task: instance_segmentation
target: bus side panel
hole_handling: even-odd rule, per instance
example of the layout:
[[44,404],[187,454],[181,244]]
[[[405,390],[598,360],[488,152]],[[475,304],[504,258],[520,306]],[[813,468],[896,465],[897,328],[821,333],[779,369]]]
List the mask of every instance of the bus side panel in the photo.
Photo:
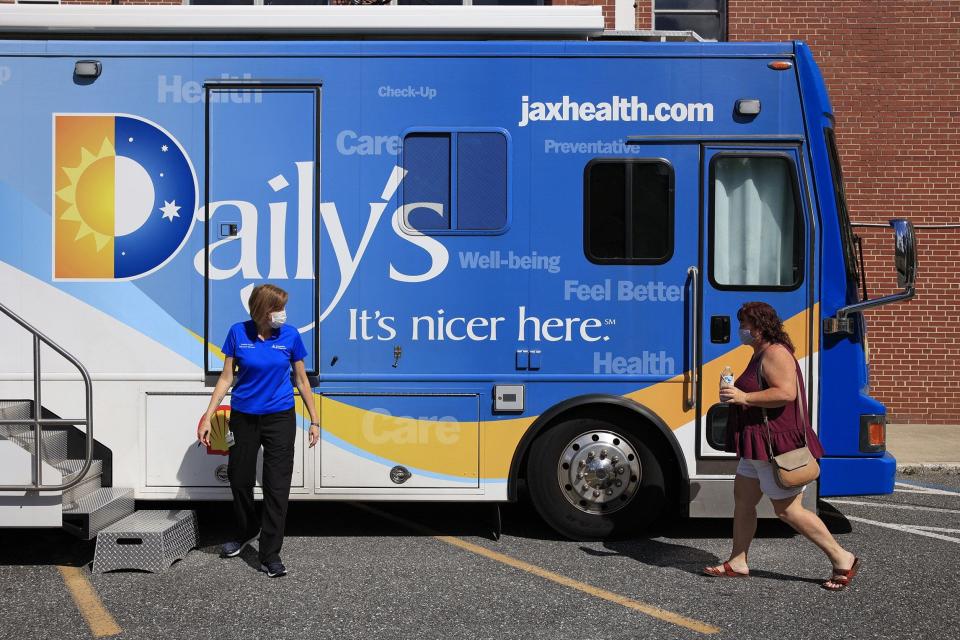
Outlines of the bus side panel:
[[[465,394],[479,399],[477,413],[396,407],[401,417],[452,416],[479,427],[480,470],[461,468],[463,478],[480,475],[480,489],[501,500],[516,444],[535,417],[568,398],[592,392],[627,397],[647,406],[677,433],[689,462],[694,458],[693,413],[683,406],[684,374],[689,361],[684,323],[688,307],[685,273],[697,261],[696,202],[676,214],[673,255],[661,265],[614,265],[589,262],[583,248],[584,167],[596,157],[637,159],[643,152],[621,144],[629,135],[798,135],[800,107],[776,87],[753,79],[763,60],[677,58],[385,57],[191,57],[191,44],[154,44],[151,57],[103,55],[104,74],[91,84],[72,80],[73,56],[16,59],[10,79],[18,100],[0,101],[0,115],[21,125],[3,139],[22,153],[0,160],[4,204],[21,213],[20,243],[0,238],[12,284],[32,292],[16,304],[99,375],[95,395],[105,444],[128,455],[115,457],[117,485],[145,487],[143,428],[156,423],[146,393],[198,392],[204,357],[203,213],[190,214],[203,204],[205,146],[203,84],[207,79],[280,78],[322,82],[320,242],[320,305],[314,311],[295,299],[291,312],[321,316],[320,363],[324,391]],[[132,155],[139,140],[164,135],[170,140],[143,153],[150,157],[182,148],[197,182],[194,206],[161,197],[153,214],[172,231],[187,217],[193,222],[181,246],[154,271],[120,276],[58,272],[55,240],[95,260],[120,246],[117,231],[84,207],[84,182],[123,148]],[[427,128],[447,132],[500,131],[509,144],[507,225],[489,232],[426,236],[404,227],[404,195],[414,176],[399,177],[395,168],[404,163],[403,135]],[[277,227],[297,224],[304,208],[296,158],[279,148],[269,152],[267,163],[235,163],[246,193],[211,214],[210,226],[237,221],[245,210],[257,226],[253,242],[238,236],[212,252],[211,262],[233,289],[219,312],[244,319],[243,291],[281,263],[295,280],[300,258],[289,241],[283,250],[270,236]],[[529,119],[533,102],[543,102],[543,114],[562,109],[564,96],[573,101],[612,104],[616,96],[677,105],[677,120]],[[500,382],[528,384],[526,404],[521,415],[493,413],[491,391]],[[744,123],[734,119],[732,107],[744,95],[761,96],[772,117]],[[684,119],[689,104],[712,104],[712,119]],[[55,412],[72,413],[58,398],[73,397],[64,392],[45,396]],[[418,454],[383,457],[415,468]],[[98,55],[96,42],[76,45],[78,54]],[[677,162],[673,172],[699,173],[699,166]],[[434,166],[454,172],[452,151]],[[196,425],[183,423],[178,432],[186,444]],[[305,492],[317,476],[308,455]],[[222,336],[212,336],[208,350],[216,354]],[[135,125],[145,135],[116,135]],[[240,171],[253,166],[270,165],[255,175]],[[427,434],[438,435],[443,424],[429,424]],[[384,407],[354,402],[366,412]],[[644,78],[643,87],[633,87],[630,78]]]

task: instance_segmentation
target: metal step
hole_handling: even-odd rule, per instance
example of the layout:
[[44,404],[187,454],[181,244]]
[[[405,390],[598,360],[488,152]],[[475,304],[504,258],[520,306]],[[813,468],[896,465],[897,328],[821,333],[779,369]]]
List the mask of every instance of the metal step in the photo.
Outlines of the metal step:
[[[50,465],[60,470],[63,473],[64,481],[67,481],[81,470],[85,461],[81,459],[67,459],[60,462]],[[95,475],[100,475],[102,472],[102,461],[95,459],[91,461],[91,466],[88,472],[88,476]]]
[[100,488],[91,493],[76,500],[70,508],[65,508],[63,512],[63,528],[73,534],[88,540],[93,539],[102,529],[134,512],[134,493],[132,488]]
[[[32,416],[32,402],[28,401],[16,401],[0,400],[0,419],[5,420],[22,419],[29,420]],[[0,425],[0,438],[8,439],[12,439],[32,432],[31,426],[26,423],[22,424],[8,424]]]
[[93,571],[98,573],[120,569],[136,569],[157,572],[166,570],[172,563],[185,557],[189,550],[197,546],[197,521],[195,512],[190,510],[146,510],[135,512],[101,531],[97,537]]
[[29,419],[32,414],[32,401],[26,400],[0,400],[0,419],[19,419],[24,418]]
[[[91,460],[91,466],[84,480],[78,484],[64,491],[62,495],[62,504],[65,509],[70,509],[77,500],[90,494],[102,487],[102,460]],[[80,460],[69,459],[52,466],[63,472],[63,482],[71,481],[83,467],[84,461]]]
[[[68,459],[68,451],[69,435],[66,429],[47,427],[41,431],[41,456],[44,461],[54,466]],[[3,425],[7,427],[6,438],[14,442],[19,446],[32,454],[34,450],[35,438],[32,425]]]

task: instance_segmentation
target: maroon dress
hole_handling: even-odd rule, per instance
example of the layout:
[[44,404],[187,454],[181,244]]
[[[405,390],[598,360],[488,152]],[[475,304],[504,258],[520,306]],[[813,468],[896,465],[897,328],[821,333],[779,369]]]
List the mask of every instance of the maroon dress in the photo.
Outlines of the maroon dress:
[[[808,415],[804,384],[799,365],[794,358],[800,389],[799,397],[782,407],[766,409],[774,456],[804,446],[803,431],[806,430],[806,443],[813,456],[818,459],[824,455],[822,445],[810,426],[810,422],[802,418]],[[766,427],[763,422],[763,409],[754,406],[730,405],[726,442],[726,451],[737,453],[739,458],[767,461],[769,457],[767,450]],[[763,352],[753,357],[745,370],[735,382],[735,386],[746,393],[759,392],[761,388],[758,379],[758,370]]]

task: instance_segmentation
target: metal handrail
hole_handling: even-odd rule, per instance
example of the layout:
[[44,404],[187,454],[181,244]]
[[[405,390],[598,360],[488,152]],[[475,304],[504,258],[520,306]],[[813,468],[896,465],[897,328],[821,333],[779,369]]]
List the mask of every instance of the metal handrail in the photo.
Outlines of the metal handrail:
[[[0,491],[61,491],[74,486],[83,481],[92,465],[93,441],[92,397],[92,381],[86,369],[76,358],[6,306],[0,303],[0,311],[33,335],[33,377],[34,395],[31,419],[0,419],[0,425],[10,424],[17,425],[29,423],[33,425],[34,435],[33,467],[35,476],[32,484],[20,485],[0,485]],[[78,369],[83,379],[85,387],[86,415],[85,419],[41,419],[41,372],[40,347],[41,341],[66,359]],[[56,485],[42,485],[42,429],[43,425],[84,425],[86,433],[85,457],[83,466],[70,481]]]
[[690,356],[691,364],[691,373],[689,389],[689,397],[685,399],[687,404],[686,409],[691,410],[695,408],[699,394],[699,386],[697,353],[699,348],[699,335],[697,309],[699,294],[699,269],[695,266],[690,266],[687,271],[691,286],[690,314],[691,320],[691,352]]

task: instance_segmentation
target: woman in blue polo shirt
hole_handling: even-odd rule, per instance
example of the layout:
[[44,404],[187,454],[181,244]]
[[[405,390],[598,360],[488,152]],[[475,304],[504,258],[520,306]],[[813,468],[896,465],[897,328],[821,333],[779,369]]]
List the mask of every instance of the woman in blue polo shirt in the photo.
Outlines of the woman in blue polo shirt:
[[[198,440],[209,446],[210,419],[232,384],[230,429],[234,442],[230,448],[228,474],[232,491],[237,530],[237,539],[222,545],[222,557],[234,557],[259,535],[259,554],[262,570],[272,577],[283,576],[286,571],[279,554],[282,544],[294,459],[294,445],[297,431],[290,372],[293,367],[297,387],[310,416],[309,447],[315,446],[319,438],[319,424],[304,364],[306,351],[298,330],[285,324],[288,294],[278,287],[265,283],[254,288],[249,300],[250,320],[233,324],[223,345],[224,367],[197,431]],[[254,506],[254,490],[258,452],[262,445],[264,451],[262,479],[263,497],[262,518],[257,518]]]

